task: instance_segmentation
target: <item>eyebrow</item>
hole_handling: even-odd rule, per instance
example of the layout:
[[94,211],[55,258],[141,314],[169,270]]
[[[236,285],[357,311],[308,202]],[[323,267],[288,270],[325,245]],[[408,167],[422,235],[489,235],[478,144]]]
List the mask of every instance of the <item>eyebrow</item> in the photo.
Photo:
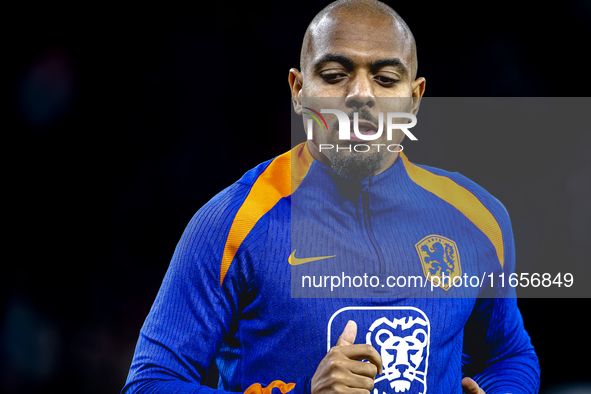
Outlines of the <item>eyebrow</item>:
[[325,54],[315,63],[313,68],[316,72],[320,68],[325,64],[330,62],[334,62],[339,63],[346,69],[350,71],[354,68],[353,65],[353,61],[349,58],[345,56],[332,54]]
[[392,66],[399,69],[403,72],[406,73],[408,72],[407,68],[404,65],[399,58],[392,58],[388,59],[383,59],[377,60],[373,62],[370,64],[370,68],[374,70],[388,66]]
[[[323,56],[314,64],[313,68],[316,72],[320,68],[325,64],[331,62],[335,62],[340,63],[343,67],[349,71],[354,68],[354,62],[349,58],[345,56],[332,54],[327,54]],[[379,59],[374,61],[370,63],[370,69],[375,70],[383,67],[390,66],[397,68],[404,73],[408,73],[408,69],[407,69],[399,58],[391,58],[387,59]]]

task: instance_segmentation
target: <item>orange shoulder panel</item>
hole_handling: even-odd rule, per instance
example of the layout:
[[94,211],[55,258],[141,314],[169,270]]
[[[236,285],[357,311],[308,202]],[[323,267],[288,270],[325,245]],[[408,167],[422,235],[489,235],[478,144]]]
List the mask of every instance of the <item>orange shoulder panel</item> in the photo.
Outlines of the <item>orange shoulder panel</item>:
[[256,180],[242,205],[239,209],[232,223],[224,249],[221,263],[220,278],[220,286],[240,245],[261,217],[269,211],[282,198],[291,195],[297,188],[305,176],[313,160],[305,142],[298,145],[291,150],[279,156],[273,160]]
[[501,229],[497,221],[490,212],[475,195],[449,178],[444,176],[440,176],[422,168],[410,163],[405,155],[401,151],[400,155],[408,174],[413,182],[447,202],[464,214],[468,219],[488,237],[495,249],[501,268],[504,264],[504,247]]

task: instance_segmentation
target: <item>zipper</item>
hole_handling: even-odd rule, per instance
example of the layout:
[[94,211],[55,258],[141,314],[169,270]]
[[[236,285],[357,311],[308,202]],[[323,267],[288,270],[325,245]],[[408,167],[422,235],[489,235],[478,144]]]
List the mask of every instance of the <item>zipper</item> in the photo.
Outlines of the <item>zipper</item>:
[[[369,191],[362,191],[362,205],[364,221],[366,231],[368,235],[376,253],[378,257],[380,268],[379,275],[385,275],[385,267],[384,258],[382,253],[373,234],[373,230],[371,224],[370,216],[369,211]],[[365,189],[368,190],[369,188]]]

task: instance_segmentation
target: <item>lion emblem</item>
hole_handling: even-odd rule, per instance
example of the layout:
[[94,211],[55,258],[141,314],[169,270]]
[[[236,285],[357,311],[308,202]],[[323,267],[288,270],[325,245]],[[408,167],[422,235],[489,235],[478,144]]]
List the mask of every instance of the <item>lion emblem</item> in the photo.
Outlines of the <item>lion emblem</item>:
[[426,381],[429,338],[429,323],[421,317],[408,316],[399,319],[395,318],[391,321],[384,317],[376,320],[371,326],[366,336],[366,343],[372,345],[381,355],[383,367],[383,374],[376,377],[373,394],[400,393],[424,393],[426,389]]

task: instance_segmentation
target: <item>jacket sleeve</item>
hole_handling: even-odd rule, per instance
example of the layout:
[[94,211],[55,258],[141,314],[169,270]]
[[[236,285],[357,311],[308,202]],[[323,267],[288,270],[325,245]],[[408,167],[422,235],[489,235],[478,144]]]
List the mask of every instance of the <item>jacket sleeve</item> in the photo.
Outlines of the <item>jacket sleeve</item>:
[[[236,212],[248,192],[248,188],[235,184],[215,197],[194,216],[184,232],[175,252],[154,303],[141,329],[134,356],[123,393],[182,393],[221,394],[227,392],[202,385],[208,369],[212,365],[237,315],[241,285],[239,275],[229,273],[221,285],[220,280],[220,264],[227,234]],[[248,394],[280,394],[289,392],[306,394],[307,382],[303,380],[297,384],[278,381],[254,384],[244,390]]]
[[524,326],[515,298],[490,298],[480,300],[476,305],[473,315],[465,328],[464,351],[463,357],[464,375],[473,378],[487,394],[504,393],[538,393],[540,381],[540,371],[538,359]]
[[499,285],[484,297],[478,299],[464,330],[463,375],[474,379],[487,394],[506,393],[538,393],[540,381],[540,371],[539,362],[529,336],[525,329],[521,314],[518,308],[515,289],[508,286],[507,279],[511,273],[515,272],[515,253],[513,236],[508,214],[504,207],[500,203],[495,214],[503,232],[503,240],[505,247],[505,262],[502,271],[505,275],[505,288]]

